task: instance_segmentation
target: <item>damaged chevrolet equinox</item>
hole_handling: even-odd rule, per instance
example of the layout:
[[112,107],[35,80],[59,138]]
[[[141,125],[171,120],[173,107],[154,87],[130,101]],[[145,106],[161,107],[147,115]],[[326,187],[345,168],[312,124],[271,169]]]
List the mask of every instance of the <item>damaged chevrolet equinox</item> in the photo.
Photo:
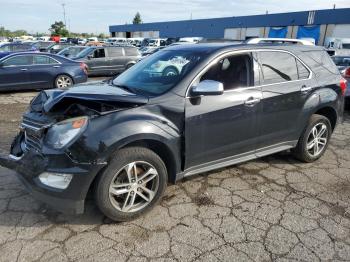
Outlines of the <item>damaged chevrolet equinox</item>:
[[228,166],[282,151],[290,151],[298,159],[305,162],[313,162],[322,156],[327,148],[332,132],[342,116],[343,105],[346,83],[323,48],[297,45],[258,45],[223,43],[205,43],[196,45],[180,45],[167,48],[148,57],[117,77],[108,81],[82,84],[63,90],[56,89],[43,91],[34,98],[23,118],[19,132],[12,144],[10,154],[0,157],[1,165],[15,170],[28,189],[35,197],[59,210],[74,213],[83,213],[85,200],[89,192],[93,193],[96,204],[105,215],[116,221],[130,220],[148,211],[159,202],[168,184],[189,176]]

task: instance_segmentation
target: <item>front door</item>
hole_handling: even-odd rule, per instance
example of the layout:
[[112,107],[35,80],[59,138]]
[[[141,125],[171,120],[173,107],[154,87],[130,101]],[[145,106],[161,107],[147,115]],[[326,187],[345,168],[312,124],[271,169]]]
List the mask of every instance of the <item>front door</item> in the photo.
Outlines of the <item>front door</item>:
[[201,75],[195,81],[195,85],[204,80],[213,80],[223,83],[225,92],[221,95],[193,97],[189,94],[187,99],[185,112],[186,116],[185,129],[186,158],[185,169],[193,167],[199,167],[216,160],[222,161],[229,159],[244,157],[244,155],[253,155],[256,148],[256,138],[258,134],[258,128],[257,115],[260,109],[261,92],[260,87],[255,87],[255,83],[258,83],[259,77],[259,73],[256,60],[251,53],[241,53],[220,58]]
[[32,65],[33,57],[30,55],[17,55],[11,57],[7,59],[1,64],[0,69],[0,90],[16,90],[32,88],[29,77],[29,71]]
[[108,74],[110,71],[110,67],[105,48],[96,48],[98,49],[94,50],[92,57],[88,60],[86,62],[89,68],[89,73],[94,74],[101,74],[99,75]]

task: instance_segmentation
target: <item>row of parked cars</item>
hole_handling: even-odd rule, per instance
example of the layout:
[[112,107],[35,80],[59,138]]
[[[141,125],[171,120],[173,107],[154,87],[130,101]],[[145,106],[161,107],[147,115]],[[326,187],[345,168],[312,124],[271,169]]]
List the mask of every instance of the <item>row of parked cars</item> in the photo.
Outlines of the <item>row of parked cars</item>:
[[[51,41],[41,41],[4,43],[0,45],[0,87],[0,91],[19,90],[30,88],[30,89],[53,88],[65,88],[71,85],[86,81],[88,76],[104,76],[115,75],[120,73],[131,67],[144,58],[160,50],[169,45],[189,43],[197,43],[199,38],[136,39],[132,39],[134,46],[130,41],[126,42],[124,38],[110,38],[106,45],[87,46],[81,45],[76,45],[70,41],[69,42],[61,41],[58,43]],[[155,73],[174,74],[179,73],[178,67],[176,63],[164,63],[159,67],[154,69]],[[138,48],[134,45],[142,45]]]
[[[50,52],[50,47],[42,52],[31,45],[27,43],[12,43],[0,46],[0,91],[31,89],[60,88],[65,88],[71,85],[87,81],[88,76],[109,75],[115,75],[122,72],[135,64],[141,59],[141,55],[137,48],[132,46],[67,46],[58,52]],[[63,46],[66,44],[55,44],[55,46]]]

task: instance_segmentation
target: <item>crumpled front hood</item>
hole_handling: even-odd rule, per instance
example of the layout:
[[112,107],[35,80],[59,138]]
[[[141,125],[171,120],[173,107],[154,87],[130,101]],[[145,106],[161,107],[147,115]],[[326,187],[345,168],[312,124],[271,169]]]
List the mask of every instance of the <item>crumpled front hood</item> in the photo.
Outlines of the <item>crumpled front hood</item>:
[[119,106],[120,108],[133,107],[148,103],[148,97],[138,95],[112,85],[107,82],[98,81],[100,82],[91,82],[74,86],[66,90],[55,89],[42,91],[32,102],[31,109],[34,111],[46,113],[53,111],[59,107],[68,107],[74,104],[80,105],[89,108],[89,104],[96,112],[97,105],[105,105],[114,106],[117,110]]

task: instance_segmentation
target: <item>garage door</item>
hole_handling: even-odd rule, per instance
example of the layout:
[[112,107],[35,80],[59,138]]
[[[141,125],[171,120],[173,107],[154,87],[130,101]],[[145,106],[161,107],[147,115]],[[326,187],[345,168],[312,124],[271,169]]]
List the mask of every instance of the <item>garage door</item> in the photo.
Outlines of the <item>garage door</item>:
[[261,37],[260,32],[261,32],[261,28],[257,27],[253,28],[247,28],[246,33],[246,38],[259,37]]
[[226,30],[225,28],[224,37],[225,39],[229,39],[240,40],[240,38],[241,28],[227,28]]
[[335,25],[332,35],[332,37],[343,38],[350,38],[350,25],[340,24],[342,25]]

